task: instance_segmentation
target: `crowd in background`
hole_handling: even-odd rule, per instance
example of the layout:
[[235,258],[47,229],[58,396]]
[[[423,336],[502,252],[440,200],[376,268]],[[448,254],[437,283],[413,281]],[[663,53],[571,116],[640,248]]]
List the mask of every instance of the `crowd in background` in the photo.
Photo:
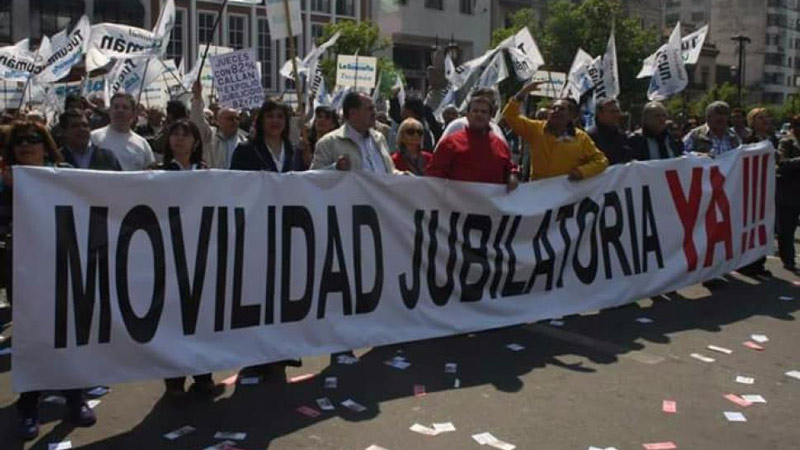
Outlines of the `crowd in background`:
[[[779,136],[768,110],[759,107],[746,112],[717,101],[708,106],[703,120],[672,121],[661,102],[647,103],[641,112],[641,125],[629,133],[623,126],[624,113],[615,99],[597,101],[594,126],[583,129],[579,105],[571,99],[558,99],[528,116],[524,110],[537,83],[530,83],[500,108],[497,91],[479,88],[470,95],[463,116],[454,105],[437,112],[430,106],[432,99],[409,96],[402,105],[395,92],[386,113],[380,113],[370,96],[351,91],[343,100],[341,112],[322,105],[314,109],[310,119],[295,112],[279,99],[267,99],[258,110],[242,111],[205,104],[199,83],[194,86],[190,103],[171,100],[164,110],[143,107],[129,94],[114,94],[109,103],[68,95],[61,116],[50,124],[40,112],[3,112],[0,122],[0,154],[2,158],[2,184],[0,188],[0,233],[5,244],[1,280],[12,300],[11,276],[12,165],[47,166],[112,171],[168,170],[173,171],[214,169],[283,172],[314,170],[362,170],[389,175],[400,174],[507,185],[509,192],[524,182],[563,175],[576,182],[602,173],[609,165],[684,157],[716,157],[739,148],[741,144],[770,141],[777,150],[776,217],[779,256],[788,270],[795,271],[794,236],[800,214],[800,116],[791,117],[787,134]],[[29,440],[38,434],[38,392],[23,392],[17,404],[20,414],[19,435]],[[96,420],[79,389],[64,393],[72,422],[87,427]],[[195,375],[190,391],[211,395],[217,388],[210,374]],[[167,392],[175,397],[184,394],[185,378],[165,380]],[[254,370],[281,375],[287,362],[258,366]],[[740,269],[743,273],[757,275],[767,274],[762,261]]]

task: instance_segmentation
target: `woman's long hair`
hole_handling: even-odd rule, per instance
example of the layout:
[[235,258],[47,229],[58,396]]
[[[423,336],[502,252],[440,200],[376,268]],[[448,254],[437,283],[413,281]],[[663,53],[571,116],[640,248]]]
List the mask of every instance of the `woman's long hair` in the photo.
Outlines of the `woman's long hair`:
[[200,164],[202,161],[203,150],[201,137],[199,129],[194,123],[187,119],[179,119],[171,124],[167,130],[167,141],[164,152],[163,163],[168,164],[174,160],[174,155],[170,145],[169,138],[176,130],[180,129],[184,131],[188,131],[193,137],[195,141],[195,145],[190,156],[190,163],[195,164]]
[[263,144],[265,135],[263,122],[263,118],[266,113],[276,110],[282,110],[285,116],[285,125],[280,138],[287,142],[289,138],[291,116],[292,116],[290,107],[277,98],[267,98],[259,109],[256,117],[255,130],[255,142]]
[[64,163],[63,157],[58,149],[52,136],[44,126],[36,122],[25,120],[16,120],[10,124],[7,137],[4,141],[6,143],[4,155],[5,164],[9,166],[17,164],[15,152],[15,141],[18,136],[33,133],[39,134],[42,138],[45,151],[45,161],[53,164]]

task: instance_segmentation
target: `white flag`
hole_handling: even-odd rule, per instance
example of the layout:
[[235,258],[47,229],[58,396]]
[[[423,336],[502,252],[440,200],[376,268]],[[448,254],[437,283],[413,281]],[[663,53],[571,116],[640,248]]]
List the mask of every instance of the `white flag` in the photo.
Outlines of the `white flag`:
[[[23,82],[29,79],[33,73],[33,75],[40,73],[44,68],[41,55],[39,51],[31,52],[29,48],[29,40],[26,38],[13,45],[0,48],[0,79],[8,81],[18,81]],[[40,44],[40,49],[49,52],[50,46],[48,38],[45,36]]]
[[[311,76],[308,74],[313,74],[316,72],[319,61],[325,52],[329,48],[337,42],[340,36],[340,32],[337,32],[329,39],[318,47],[313,46],[304,59],[296,58],[298,68],[297,70],[300,76]],[[287,60],[278,73],[286,79],[294,80],[294,71],[291,60]]]
[[621,91],[619,81],[618,66],[614,32],[612,28],[612,32],[608,42],[606,52],[603,57],[602,63],[603,71],[603,82],[605,93],[608,98],[617,98]]
[[546,64],[536,43],[527,27],[523,27],[519,32],[503,41],[498,45],[497,49],[507,49],[513,63],[516,74],[520,79],[527,80],[532,78],[538,68]]
[[681,52],[680,24],[678,21],[670,37],[668,42],[657,51],[652,70],[653,73],[648,91],[648,99],[653,100],[664,100],[671,96],[685,89],[688,83],[688,78]]
[[109,97],[116,93],[121,92],[138,95],[139,91],[148,86],[159,78],[164,72],[163,66],[157,60],[153,59],[136,58],[134,59],[118,59],[106,78],[106,84],[108,88]]
[[[709,25],[705,26],[686,36],[681,39],[682,55],[685,64],[696,64],[699,59],[700,54],[709,30]],[[643,66],[636,78],[646,78],[652,76],[653,62],[655,58],[655,54],[650,54],[643,62]]]
[[289,33],[287,24],[291,23],[291,31],[292,37],[303,33],[303,29],[300,2],[299,0],[289,0],[289,7],[290,21],[286,18],[285,0],[266,0],[266,12],[271,39],[276,40],[281,40],[289,37]]
[[477,82],[475,87],[484,88],[491,88],[507,78],[509,73],[505,61],[504,53],[498,50],[490,63],[483,72]]
[[594,61],[592,57],[586,52],[583,49],[579,48],[573,61],[570,69],[562,96],[566,96],[580,102],[580,97],[585,93],[592,89],[593,83],[589,73],[589,69],[592,65]]
[[91,30],[88,17],[84,15],[78,22],[68,35],[66,29],[53,36],[50,40],[50,49],[48,54],[44,55],[46,59],[45,68],[36,77],[39,82],[55,82],[67,76],[73,66],[80,62],[82,56],[85,52],[86,43],[90,37]]
[[399,73],[396,73],[395,84],[394,82],[393,88],[400,88],[397,97],[399,102],[401,106],[405,104],[406,94],[404,85],[401,77]]

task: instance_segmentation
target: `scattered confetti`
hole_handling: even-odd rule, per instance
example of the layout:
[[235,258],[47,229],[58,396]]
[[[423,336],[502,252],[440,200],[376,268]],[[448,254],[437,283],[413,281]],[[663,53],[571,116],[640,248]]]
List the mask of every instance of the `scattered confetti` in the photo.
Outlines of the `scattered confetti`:
[[315,374],[308,373],[296,376],[289,379],[289,383],[296,383],[304,381],[315,377]]
[[328,398],[320,398],[316,400],[317,405],[323,410],[328,411],[333,410],[336,408]]
[[747,421],[745,416],[740,412],[724,412],[724,414],[727,420],[731,422],[745,422]]
[[194,427],[187,425],[164,435],[164,439],[165,438],[169,440],[174,440],[180,437],[195,431]]
[[677,405],[675,401],[669,400],[663,400],[662,404],[662,408],[663,412],[668,413],[673,413],[673,414],[677,412]]
[[71,449],[72,445],[71,441],[63,441],[61,442],[48,444],[48,450],[64,450]]
[[723,397],[734,403],[740,406],[745,407],[749,406],[752,404],[751,403],[738,396],[734,394],[728,394]]
[[800,371],[796,370],[792,370],[785,373],[785,375],[800,380]]
[[755,379],[751,377],[741,376],[737,376],[735,380],[738,383],[743,384],[750,385],[754,384]]
[[311,418],[315,418],[321,415],[321,413],[315,409],[307,406],[301,406],[297,408],[296,407],[296,411],[306,416]]
[[744,341],[743,345],[749,348],[759,351],[763,351],[764,347],[754,342],[750,341]]
[[236,440],[240,441],[246,439],[247,433],[243,432],[225,432],[219,431],[214,434],[214,439],[231,440]]
[[644,324],[649,324],[654,322],[654,320],[647,317],[640,317],[636,319],[636,322]]
[[445,373],[456,373],[457,371],[457,364],[455,363],[446,363],[445,366]]
[[515,343],[511,343],[511,344],[506,345],[506,348],[515,352],[517,352],[521,351],[525,349],[525,347],[519,344]]
[[87,391],[87,395],[88,394],[92,396],[99,397],[106,395],[111,390],[107,387],[103,386],[98,386],[94,388]]
[[337,377],[326,377],[324,383],[324,387],[327,389],[337,389],[338,385],[338,381]]
[[707,346],[707,349],[721,353],[727,354],[731,354],[734,352],[731,350],[723,347],[712,345]]
[[741,398],[748,402],[753,403],[767,403],[763,396],[751,394],[752,395],[742,395]]
[[769,341],[769,339],[766,335],[760,334],[754,334],[752,335],[751,336],[751,340],[761,344],[765,343]]
[[342,402],[341,401],[341,405],[355,412],[362,412],[367,410],[367,408],[362,405],[359,404],[351,399],[348,399]]
[[708,357],[698,353],[692,353],[690,356],[701,361],[707,363],[711,363],[716,361],[712,358]]
[[425,396],[426,394],[426,390],[424,385],[419,384],[415,384],[413,388],[414,396],[419,397]]
[[667,450],[678,449],[677,445],[673,442],[661,442],[657,443],[646,443],[642,446],[647,450]]

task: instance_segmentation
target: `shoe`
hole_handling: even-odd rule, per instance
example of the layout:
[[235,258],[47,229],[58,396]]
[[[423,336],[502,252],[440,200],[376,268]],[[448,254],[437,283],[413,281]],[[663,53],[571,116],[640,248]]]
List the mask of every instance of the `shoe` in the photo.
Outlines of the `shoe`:
[[39,422],[37,417],[23,417],[20,421],[17,432],[18,436],[22,439],[27,441],[33,439],[38,436],[39,432]]
[[95,424],[97,419],[93,411],[85,401],[78,404],[69,406],[69,420],[74,424],[80,427],[89,427]]

